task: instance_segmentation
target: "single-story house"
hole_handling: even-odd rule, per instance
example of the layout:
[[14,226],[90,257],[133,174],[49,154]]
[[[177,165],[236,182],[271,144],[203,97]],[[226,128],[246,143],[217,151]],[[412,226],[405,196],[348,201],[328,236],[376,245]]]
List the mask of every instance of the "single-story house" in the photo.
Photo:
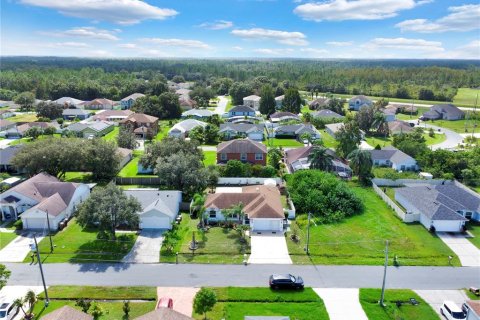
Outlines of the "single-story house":
[[75,211],[80,203],[84,201],[90,194],[90,187],[86,184],[67,182],[62,182],[55,177],[45,173],[40,173],[10,189],[0,195],[0,209],[2,216],[2,220],[6,218],[6,214],[12,218],[21,217],[23,224],[23,229],[37,229],[46,230],[47,226],[47,214],[49,221],[51,230],[57,230],[60,222],[65,219],[70,217]]
[[327,109],[322,109],[317,111],[316,111],[311,114],[313,118],[326,119],[342,119],[345,117],[331,110]]
[[[340,123],[336,123],[326,124],[325,126],[325,130],[328,134],[334,138],[336,138],[336,134],[340,129],[344,127],[344,123],[342,122],[338,122]],[[360,130],[362,139],[364,139],[365,135],[365,132],[362,130]]]
[[140,202],[142,209],[142,211],[138,213],[140,217],[140,229],[171,229],[172,226],[179,212],[182,195],[181,191],[177,191],[171,190],[167,191],[163,191],[152,189],[131,189],[124,191],[126,195],[135,197]]
[[313,125],[309,124],[294,124],[292,125],[281,125],[274,128],[273,133],[273,137],[279,138],[280,137],[291,137],[300,140],[303,134],[309,134],[313,140],[321,138],[321,136],[317,129]]
[[261,141],[264,139],[264,124],[236,123],[224,123],[220,124],[220,128],[219,133],[225,140],[230,140],[236,138],[248,138],[252,140]]
[[22,149],[24,145],[20,144],[18,145],[7,146],[1,149],[0,150],[0,172],[17,172],[17,167],[16,169],[13,165],[12,167],[11,161],[14,156],[18,152]]
[[419,169],[419,168],[415,159],[403,152],[394,147],[390,146],[384,148],[380,150],[372,149],[374,150],[368,150],[371,154],[372,161],[374,166],[379,166],[390,167],[397,171],[415,171]]
[[[310,162],[308,158],[311,153],[312,153],[314,146],[306,146],[308,147],[297,148],[293,148],[285,151],[285,163],[289,171],[293,173],[298,170],[310,169]],[[351,168],[340,159],[333,150],[327,148],[327,153],[333,157],[331,170],[339,175],[339,176],[347,178],[352,176],[352,172]]]
[[69,97],[62,97],[58,99],[51,102],[64,106],[66,108],[72,107],[77,108],[81,108],[84,101],[77,99]]
[[180,96],[187,96],[187,98],[192,90],[185,88],[180,88],[176,90],[175,93]]
[[92,320],[95,318],[94,317],[88,314],[67,305],[64,306],[49,313],[41,318],[41,320]]
[[182,118],[193,118],[198,119],[209,118],[215,114],[211,111],[207,109],[192,109],[182,113]]
[[14,115],[14,112],[10,110],[6,109],[2,109],[4,110],[0,110],[0,119],[5,119],[11,117],[15,116]]
[[75,119],[84,120],[90,117],[90,112],[86,110],[80,109],[64,109],[62,113],[62,117],[66,120],[73,120]]
[[129,109],[134,105],[136,100],[139,98],[144,97],[145,95],[141,93],[134,93],[120,100],[121,109],[126,110],[124,109]]
[[60,127],[56,122],[28,122],[8,130],[6,136],[9,138],[20,138],[24,136],[25,132],[29,129],[33,127],[36,127],[43,131],[44,130],[49,127],[53,127],[58,131]]
[[238,139],[220,143],[217,147],[217,163],[225,163],[231,160],[239,160],[243,162],[248,162],[252,164],[259,164],[265,166],[266,164],[267,151],[267,147],[263,144],[259,142],[248,139]]
[[309,109],[312,110],[318,110],[327,108],[331,100],[329,98],[321,97],[314,100],[309,103]]
[[116,104],[117,106],[117,102],[104,98],[98,98],[91,101],[85,102],[82,103],[81,106],[86,109],[90,109],[99,110],[104,109],[109,110],[113,109]]
[[349,105],[349,109],[352,110],[358,111],[362,108],[367,106],[369,107],[373,106],[373,101],[363,95],[358,95],[353,97],[348,101]]
[[7,120],[1,119],[0,120],[0,131],[5,131],[12,128],[16,127],[17,124],[13,122]]
[[187,119],[176,124],[168,131],[168,135],[171,137],[175,137],[184,139],[188,137],[189,132],[196,127],[200,126],[205,127],[207,126],[207,123],[194,119]]
[[283,121],[288,121],[292,120],[301,121],[300,117],[297,115],[293,113],[289,112],[276,112],[272,114],[271,113],[270,118],[271,122],[275,123]]
[[[282,205],[280,192],[276,186],[257,185],[259,186],[248,186],[241,188],[241,192],[208,194],[204,206],[208,221],[224,221],[225,217],[223,211],[230,208],[235,205],[242,204],[245,216],[243,221],[239,222],[249,224],[252,231],[268,231],[283,232],[283,222],[285,218],[284,210]],[[232,217],[231,220],[238,221],[241,217]]]
[[181,313],[169,308],[164,307],[160,307],[150,312],[138,317],[134,318],[134,320],[194,320],[194,319]]
[[117,148],[117,154],[118,154],[120,158],[119,169],[123,168],[128,162],[132,160],[133,156],[133,151],[129,149],[123,148]]
[[414,128],[408,123],[404,121],[396,120],[394,121],[388,122],[388,126],[390,134],[395,135],[393,134],[408,133],[414,130]]
[[461,232],[465,223],[468,219],[476,220],[480,220],[480,196],[457,182],[452,184],[436,185],[424,184],[426,185],[413,185],[395,189],[395,200],[401,204],[406,210],[407,214],[418,214],[420,223],[429,229],[433,226],[437,232]]
[[388,122],[394,121],[396,120],[396,116],[397,110],[393,108],[385,108],[380,111],[383,113],[385,121]]
[[459,120],[465,118],[465,112],[461,110],[453,104],[440,104],[436,105],[433,105],[430,110],[424,113],[421,118],[425,120],[439,120],[441,119],[446,120]]
[[182,110],[189,110],[193,109],[197,107],[197,102],[189,97],[187,96],[180,96],[179,99],[179,103]]
[[226,117],[232,118],[230,117],[240,116],[255,117],[256,114],[254,109],[251,107],[244,105],[240,105],[232,108],[228,111],[228,116]]
[[284,95],[280,95],[282,96],[275,97],[275,101],[276,107],[277,110],[282,108],[284,97]]
[[249,95],[251,96],[244,97],[243,100],[243,105],[248,106],[254,109],[254,110],[258,110],[260,106],[260,99],[262,98],[256,95]]
[[76,132],[77,136],[85,138],[97,137],[101,137],[105,135],[114,130],[115,125],[111,122],[103,121],[96,121],[89,123],[82,123],[78,122],[70,125],[66,128],[69,131]]
[[119,121],[123,120],[127,118],[131,115],[133,114],[133,112],[129,110],[106,110],[99,112],[93,116],[93,120],[98,121]]

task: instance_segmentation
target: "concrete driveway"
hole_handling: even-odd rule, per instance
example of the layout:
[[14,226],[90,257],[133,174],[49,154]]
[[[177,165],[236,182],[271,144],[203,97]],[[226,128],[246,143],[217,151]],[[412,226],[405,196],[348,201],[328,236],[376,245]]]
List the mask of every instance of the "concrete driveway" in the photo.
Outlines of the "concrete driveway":
[[160,250],[163,240],[163,234],[166,230],[150,229],[144,229],[138,236],[136,241],[130,252],[123,258],[122,262],[137,263],[158,263],[160,258]]
[[448,300],[452,301],[461,307],[464,302],[469,299],[468,298],[463,290],[414,290],[421,298],[431,305],[431,306],[439,316],[441,316],[440,312],[440,308],[444,301]]
[[216,109],[215,107],[214,113],[215,113],[221,116],[222,115],[225,113],[226,107],[228,103],[228,99],[224,96],[218,96],[219,100],[220,99],[218,103]]
[[[43,292],[43,286],[6,286],[0,290],[0,301],[5,302],[12,302],[18,298],[23,298],[29,290],[33,290],[37,295]],[[24,315],[20,309],[17,314],[12,320],[18,320],[22,319]]]
[[444,232],[437,232],[437,234],[442,241],[458,256],[461,262],[462,266],[476,267],[480,267],[480,250],[461,234],[452,234]]
[[314,291],[321,297],[325,304],[330,320],[348,320],[352,319],[359,320],[368,320],[368,319],[359,301],[359,289],[355,288],[351,289],[329,288],[313,288]]
[[30,247],[30,243],[33,243],[33,235],[35,234],[37,238],[37,242],[39,242],[43,239],[43,235],[31,232],[20,235],[14,239],[6,246],[0,251],[0,262],[22,262],[25,258],[31,252]]
[[193,301],[196,294],[200,289],[191,287],[157,287],[157,303],[160,298],[165,297],[172,298],[173,302],[173,310],[174,310],[187,316],[190,317],[192,316],[193,308]]
[[293,264],[289,255],[285,236],[281,233],[274,234],[271,232],[266,231],[261,234],[255,234],[257,233],[251,235],[251,254],[248,261],[249,264]]

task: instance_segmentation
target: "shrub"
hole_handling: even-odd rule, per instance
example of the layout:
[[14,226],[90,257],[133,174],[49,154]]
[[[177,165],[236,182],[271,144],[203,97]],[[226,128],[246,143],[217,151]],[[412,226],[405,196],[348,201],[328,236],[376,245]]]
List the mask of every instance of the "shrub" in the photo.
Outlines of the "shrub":
[[23,221],[20,219],[16,221],[13,225],[14,226],[16,230],[22,230],[23,228]]

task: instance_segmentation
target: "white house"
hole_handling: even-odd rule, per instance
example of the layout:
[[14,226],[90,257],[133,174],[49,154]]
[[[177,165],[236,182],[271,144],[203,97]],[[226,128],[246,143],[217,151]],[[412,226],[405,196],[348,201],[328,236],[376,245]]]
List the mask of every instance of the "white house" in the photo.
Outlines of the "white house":
[[380,150],[368,150],[371,154],[372,161],[374,166],[378,166],[389,167],[397,171],[415,171],[419,169],[419,168],[415,159],[401,151],[393,147],[389,146],[384,148]]
[[282,96],[275,97],[275,101],[276,107],[277,110],[281,109],[283,105],[284,95],[280,95]]
[[41,173],[8,190],[0,195],[0,207],[3,220],[9,216],[13,218],[21,217],[23,224],[23,229],[39,229],[46,230],[48,226],[47,213],[51,230],[57,230],[59,224],[62,220],[70,217],[81,203],[89,196],[90,192],[89,186],[85,184],[66,182],[62,182],[56,178],[45,173]]
[[140,203],[142,207],[142,211],[138,213],[140,217],[140,229],[171,229],[172,226],[179,212],[182,195],[181,191],[161,191],[153,189],[132,189],[124,191],[126,195],[135,197]]
[[51,102],[58,104],[59,104],[65,107],[70,107],[81,108],[84,101],[70,97],[62,97],[58,99]]
[[361,108],[366,107],[373,106],[373,101],[363,95],[356,95],[358,96],[354,96],[348,101],[349,105],[349,109],[352,110],[359,111]]
[[122,110],[129,109],[134,105],[137,99],[145,96],[144,94],[140,93],[134,93],[120,100],[121,108]]
[[262,98],[256,95],[249,95],[251,96],[244,97],[243,100],[243,105],[248,106],[254,109],[255,110],[259,110],[260,104],[260,99]]
[[187,137],[189,132],[196,127],[200,126],[205,127],[207,126],[207,123],[194,119],[187,119],[176,124],[169,130],[168,135],[172,137],[182,138],[183,139]]
[[245,137],[257,141],[262,141],[264,138],[264,129],[265,129],[263,124],[236,123],[224,123],[220,124],[220,128],[219,133],[224,139],[229,140],[235,138],[243,138]]

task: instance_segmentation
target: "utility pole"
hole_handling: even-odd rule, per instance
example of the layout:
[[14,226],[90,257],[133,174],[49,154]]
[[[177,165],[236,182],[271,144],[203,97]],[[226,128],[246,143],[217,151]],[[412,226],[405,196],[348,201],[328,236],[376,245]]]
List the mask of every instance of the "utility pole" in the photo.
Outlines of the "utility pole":
[[382,287],[381,296],[380,303],[379,301],[380,306],[385,307],[384,301],[385,287],[386,282],[386,278],[388,263],[388,246],[389,242],[390,241],[386,240],[385,253],[385,258],[384,271]]
[[46,298],[45,303],[45,307],[48,307],[49,303],[49,299],[46,285],[43,271],[42,264],[38,247],[38,244],[35,236],[34,234],[35,251],[36,251],[37,259],[39,266],[41,275]]
[[309,248],[310,232],[310,224],[311,214],[309,211],[308,215],[308,219],[307,232],[307,237],[306,250],[306,254],[309,255]]
[[478,99],[478,93],[477,93],[475,101],[474,109],[473,114],[473,118],[474,124],[473,122],[472,137],[472,142],[474,137],[475,132],[476,122],[478,114],[477,116],[476,112]]
[[50,227],[49,217],[48,210],[46,210],[47,224],[48,228],[48,232],[50,244],[50,253],[53,253],[54,249],[53,243],[52,240],[51,232]]

